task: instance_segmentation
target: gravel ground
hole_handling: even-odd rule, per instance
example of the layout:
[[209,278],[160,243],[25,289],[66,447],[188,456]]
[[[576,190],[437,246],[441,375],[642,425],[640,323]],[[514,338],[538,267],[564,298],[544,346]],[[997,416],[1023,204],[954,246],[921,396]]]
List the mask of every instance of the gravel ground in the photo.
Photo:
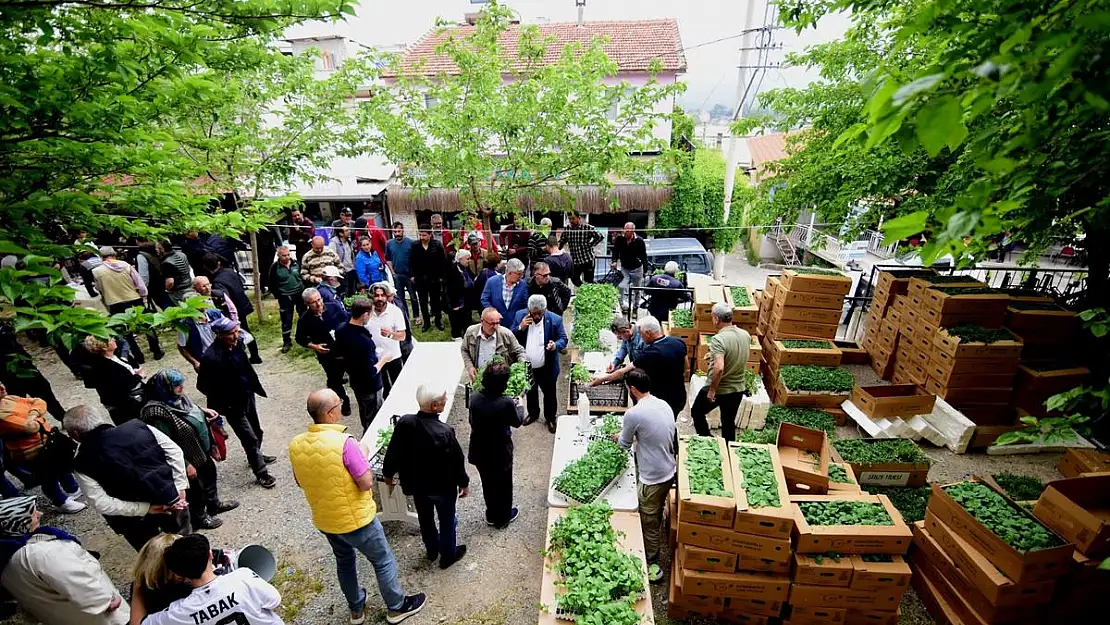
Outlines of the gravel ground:
[[[279,354],[276,316],[271,315],[269,325],[258,333],[265,363],[257,368],[270,397],[259,400],[259,413],[266,432],[264,450],[280,458],[271,468],[279,485],[270,491],[256,486],[237,441],[230,440],[228,460],[219,465],[221,497],[240,499],[242,507],[224,515],[225,526],[207,533],[214,545],[233,548],[254,543],[264,545],[276,554],[281,566],[275,583],[283,593],[286,622],[310,625],[346,623],[346,606],[335,580],[333,558],[324,538],[313,527],[306,503],[292,476],[287,457],[287,442],[310,423],[303,407],[307,393],[324,385],[324,375],[313,359],[297,353]],[[496,531],[485,526],[480,481],[472,469],[471,498],[459,502],[458,537],[470,549],[465,559],[445,572],[426,562],[416,526],[392,521],[385,526],[406,592],[426,591],[430,600],[423,613],[409,622],[455,625],[514,625],[534,622],[539,594],[546,515],[546,496],[553,437],[538,423],[513,433],[516,447],[515,492],[521,517],[506,530]],[[934,463],[930,478],[944,481],[1005,470],[1049,480],[1061,477],[1054,468],[1060,454],[991,457],[981,454],[956,455],[946,450],[925,448]],[[76,515],[55,515],[46,499],[40,497],[45,522],[78,534],[89,549],[100,551],[103,568],[120,586],[128,582],[135,552],[90,509]],[[84,388],[51,353],[36,351],[34,357],[64,406],[96,401],[95,392]],[[384,622],[384,612],[369,562],[360,557],[360,579],[369,591],[370,622]],[[911,589],[903,602],[901,623],[913,625],[933,623]],[[465,450],[470,439],[461,386],[450,419]],[[174,352],[159,362],[148,362],[146,373],[173,366],[192,375],[190,367]],[[666,623],[666,584],[651,588],[657,623]],[[870,367],[852,367],[860,383],[876,383]],[[694,433],[685,413],[679,423],[680,434]],[[358,431],[357,414],[343,419],[343,423]],[[559,382],[560,398],[568,397],[566,375]],[[662,566],[668,573],[672,555],[665,550]],[[854,428],[840,427],[840,436],[856,436]],[[18,616],[2,623],[26,623]]]

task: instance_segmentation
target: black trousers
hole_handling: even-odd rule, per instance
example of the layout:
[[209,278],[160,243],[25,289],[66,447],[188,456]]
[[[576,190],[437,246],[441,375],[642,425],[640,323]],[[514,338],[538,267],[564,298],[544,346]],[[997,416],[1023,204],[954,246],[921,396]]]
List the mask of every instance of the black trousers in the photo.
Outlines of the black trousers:
[[552,364],[548,364],[538,369],[532,369],[532,385],[526,394],[527,414],[529,419],[538,417],[540,412],[539,401],[539,392],[543,392],[543,415],[546,423],[555,423],[557,416],[557,379],[551,370]]
[[706,415],[715,408],[720,407],[721,429],[722,437],[727,441],[734,441],[736,437],[736,427],[735,423],[736,415],[742,400],[746,393],[742,392],[723,394],[718,393],[713,402],[708,399],[708,385],[700,390],[691,407],[691,415],[697,434],[701,436],[710,436],[710,430],[707,422]]
[[389,396],[391,389],[396,382],[402,370],[404,362],[400,359],[395,359],[386,364],[382,369],[381,373],[383,385],[383,400]]
[[[246,346],[251,359],[259,359],[258,346],[257,337],[249,343]],[[249,326],[247,319],[248,315],[239,315],[239,322],[242,329],[253,336],[254,335]]]
[[342,361],[327,355],[318,355],[317,358],[325,373],[326,377],[326,387],[333,390],[344,403],[349,403],[349,398],[345,390],[344,381],[345,370]]
[[280,317],[282,330],[283,342],[290,342],[293,325],[294,313],[298,315],[304,315],[306,308],[303,299],[300,293],[288,295],[277,294],[277,298],[279,305]]
[[190,515],[193,522],[213,511],[219,499],[218,494],[217,469],[215,463],[210,457],[207,462],[200,466],[195,466],[196,477],[189,480],[190,487],[186,492]]
[[223,409],[212,407],[223,415],[243,447],[249,465],[256,476],[266,473],[266,465],[262,458],[261,447],[264,433],[260,425],[256,407],[255,397],[252,393],[246,401],[236,406],[231,406]]
[[110,528],[125,539],[137,552],[152,538],[163,532],[184,535],[192,533],[189,511],[185,510],[171,511],[166,514],[150,514],[140,517],[106,516],[105,518]]
[[487,464],[475,465],[482,483],[483,496],[486,508],[486,521],[495,525],[502,525],[510,519],[513,500],[513,463],[511,457],[506,464]]
[[442,282],[438,280],[432,280],[425,278],[421,278],[419,282],[415,285],[415,290],[419,300],[420,310],[422,314],[424,327],[427,327],[431,322],[433,316],[437,324],[441,324],[442,294]]
[[592,262],[587,264],[576,264],[572,266],[571,277],[572,283],[576,286],[580,286],[584,283],[594,283],[594,278],[595,264]]
[[450,330],[452,338],[461,338],[470,324],[471,319],[470,308],[465,305],[457,310],[450,309],[447,311],[449,324],[451,328]]

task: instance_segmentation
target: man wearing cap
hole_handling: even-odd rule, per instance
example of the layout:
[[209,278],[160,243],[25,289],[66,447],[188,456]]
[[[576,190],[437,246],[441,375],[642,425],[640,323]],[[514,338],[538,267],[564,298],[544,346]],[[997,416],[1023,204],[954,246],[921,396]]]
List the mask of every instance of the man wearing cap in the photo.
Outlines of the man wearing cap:
[[340,228],[342,227],[349,228],[353,227],[353,211],[348,207],[343,207],[339,213],[339,218],[331,222],[331,228]]
[[224,316],[210,323],[216,339],[201,358],[198,370],[197,389],[208,398],[208,407],[222,414],[228,421],[244,449],[249,464],[256,477],[257,483],[265,488],[273,488],[277,481],[267,470],[267,465],[275,461],[277,457],[264,455],[261,450],[263,435],[256,406],[255,395],[266,397],[266,393],[247,356],[241,340],[239,324]]
[[670,261],[665,264],[663,274],[654,275],[647,281],[646,286],[654,290],[647,291],[650,295],[647,308],[651,316],[662,321],[668,319],[670,311],[675,309],[679,303],[687,301],[691,298],[681,281],[676,278],[679,267],[675,261]]
[[342,262],[335,252],[329,248],[325,247],[324,239],[320,236],[311,238],[311,249],[304,254],[301,261],[301,278],[307,286],[314,286],[323,282],[325,267],[331,266],[339,270],[339,275],[342,275]]
[[101,567],[98,559],[83,548],[77,538],[60,529],[41,525],[35,497],[25,496],[0,500],[0,584],[20,605],[24,611],[46,625],[123,625],[129,622],[130,608]]
[[[246,293],[244,279],[238,272],[226,265],[221,255],[210,253],[204,255],[203,262],[205,272],[210,278],[213,291],[205,295],[214,295],[213,300],[219,303],[220,297],[218,293],[223,292],[223,298],[234,304],[234,312],[228,311],[227,316],[240,324],[244,332],[251,334],[248,319],[250,314],[254,312],[254,307]],[[252,364],[261,364],[262,360],[258,352],[257,341],[251,340],[247,346]]]
[[335,267],[330,265],[323,268],[323,280],[317,286],[319,292],[325,303],[330,302],[334,302],[342,304],[342,300],[340,296],[340,286],[341,271]]

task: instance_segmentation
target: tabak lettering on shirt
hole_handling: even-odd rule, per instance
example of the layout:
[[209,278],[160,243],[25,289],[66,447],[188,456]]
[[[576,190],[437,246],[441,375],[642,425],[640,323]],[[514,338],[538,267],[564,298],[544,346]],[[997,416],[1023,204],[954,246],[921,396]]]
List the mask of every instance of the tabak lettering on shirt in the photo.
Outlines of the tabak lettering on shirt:
[[190,614],[195,624],[203,623],[216,618],[226,611],[239,606],[239,604],[235,599],[235,594],[234,592],[222,598],[217,602],[209,605],[204,609]]

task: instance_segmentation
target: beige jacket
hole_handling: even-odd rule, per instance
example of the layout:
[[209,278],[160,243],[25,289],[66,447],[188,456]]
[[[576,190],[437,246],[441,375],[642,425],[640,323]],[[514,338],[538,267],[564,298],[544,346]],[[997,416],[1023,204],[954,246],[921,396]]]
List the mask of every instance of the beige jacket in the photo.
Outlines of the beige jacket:
[[[525,350],[520,344],[511,330],[502,326],[498,326],[495,337],[495,354],[503,357],[510,364],[525,360]],[[464,364],[469,368],[478,369],[480,346],[481,322],[468,327],[463,336],[460,348]]]
[[118,608],[109,613],[107,609],[113,599],[120,596],[112,582],[101,568],[99,562],[77,543],[44,535],[34,535],[27,544],[16,552],[0,577],[0,583],[16,600],[24,612],[33,616],[46,625],[124,625],[128,623],[130,610],[127,602],[123,599]]

